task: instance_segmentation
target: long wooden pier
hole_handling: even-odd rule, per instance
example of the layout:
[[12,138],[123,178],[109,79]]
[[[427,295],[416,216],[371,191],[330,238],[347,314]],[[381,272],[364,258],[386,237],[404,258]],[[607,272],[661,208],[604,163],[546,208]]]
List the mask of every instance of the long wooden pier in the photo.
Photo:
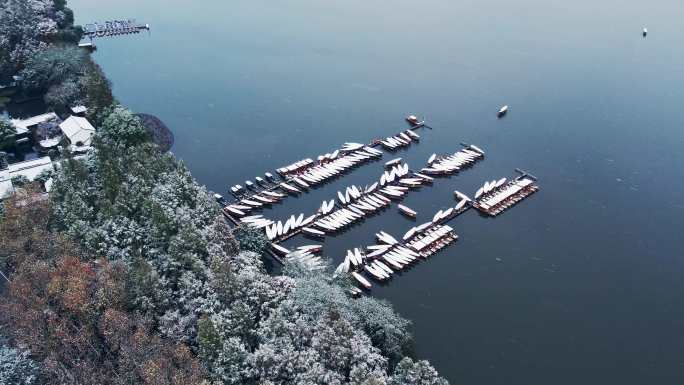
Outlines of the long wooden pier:
[[150,30],[150,24],[142,24],[137,22],[133,19],[129,19],[127,20],[116,20],[106,21],[103,23],[96,22],[87,24],[83,27],[83,36],[91,39],[98,38],[119,36],[131,34],[136,34],[141,32]]

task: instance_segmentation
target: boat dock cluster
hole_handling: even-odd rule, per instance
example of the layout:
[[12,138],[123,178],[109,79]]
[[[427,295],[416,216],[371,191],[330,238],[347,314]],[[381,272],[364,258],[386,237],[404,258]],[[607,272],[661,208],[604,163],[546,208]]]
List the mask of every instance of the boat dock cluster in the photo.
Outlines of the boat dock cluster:
[[382,282],[389,280],[395,273],[408,268],[421,260],[425,259],[457,240],[458,237],[449,225],[431,224],[431,226],[412,236],[409,242],[401,242],[389,234],[383,231],[376,234],[379,244],[368,246],[364,252],[357,248],[348,251],[344,260],[335,271],[335,276],[344,273],[349,273],[364,289],[370,289],[372,285],[369,280],[364,277],[364,272],[374,280]]
[[285,256],[285,260],[299,262],[303,266],[310,271],[323,270],[326,266],[321,257],[317,254],[322,251],[322,246],[318,245],[310,245],[306,246],[301,246],[292,252],[288,252]]
[[435,153],[428,159],[427,166],[421,170],[421,173],[437,176],[450,175],[459,172],[461,169],[472,165],[479,160],[484,159],[484,151],[474,145],[469,145],[469,146],[453,154],[439,157]]
[[[476,145],[461,143],[464,148],[452,154],[430,156],[425,167],[418,172],[414,171],[399,157],[385,163],[383,172],[377,181],[365,186],[352,185],[338,192],[334,199],[324,201],[314,215],[293,215],[284,221],[275,221],[253,211],[281,202],[288,196],[297,196],[303,192],[341,176],[353,168],[381,158],[384,153],[373,147],[382,146],[385,150],[392,151],[405,147],[421,138],[414,130],[426,126],[413,115],[406,119],[412,128],[381,140],[377,139],[369,144],[345,143],[341,148],[314,158],[306,158],[276,169],[276,177],[268,172],[252,181],[245,181],[245,187],[236,184],[229,189],[235,199],[230,203],[218,194],[215,198],[224,205],[223,213],[235,224],[244,224],[264,231],[271,244],[270,254],[280,262],[297,261],[309,270],[321,270],[326,266],[319,254],[323,247],[319,245],[302,246],[291,250],[279,244],[296,235],[303,234],[311,238],[320,238],[341,233],[368,217],[381,211],[404,198],[411,191],[433,183],[435,177],[449,177],[485,158],[485,152]],[[400,240],[383,231],[376,233],[378,243],[367,247],[348,250],[345,259],[336,269],[335,276],[346,272],[363,288],[369,289],[373,280],[381,282],[387,281],[395,274],[432,255],[458,240],[458,234],[446,223],[473,207],[489,216],[495,216],[538,190],[534,175],[515,169],[523,175],[511,181],[504,179],[488,182],[476,192],[473,199],[458,191],[453,191],[457,202],[455,206],[437,211],[429,222],[410,228]],[[409,207],[397,203],[399,212],[413,220],[419,214]],[[351,294],[361,294],[361,289],[354,287]]]
[[496,216],[519,202],[535,192],[540,188],[535,184],[536,178],[528,174],[524,174],[519,177],[507,182],[506,177],[496,181],[487,182],[476,192],[473,206],[481,212],[491,216]]
[[412,141],[419,141],[420,137],[419,135],[410,129],[393,136],[387,137],[378,142],[387,150],[394,151],[404,147],[407,147],[411,145]]
[[233,219],[246,216],[251,212],[260,208],[280,202],[288,195],[298,195],[303,191],[332,179],[361,164],[378,158],[382,156],[382,152],[362,144],[354,143],[346,143],[342,148],[331,153],[320,156],[317,162],[309,158],[294,163],[288,166],[280,167],[277,171],[284,181],[278,181],[271,173],[264,173],[265,178],[255,177],[256,183],[247,180],[244,187],[238,184],[230,187],[231,194],[235,197],[236,201],[225,206],[223,211]]
[[415,226],[408,230],[400,240],[383,231],[375,234],[379,244],[366,247],[365,253],[358,248],[348,251],[345,260],[337,268],[335,272],[336,275],[353,271],[351,275],[361,286],[367,289],[371,287],[370,283],[363,275],[364,271],[377,281],[385,281],[391,277],[393,272],[402,270],[422,259],[426,259],[457,240],[458,236],[450,226],[446,225],[447,222],[466,211],[471,207],[469,198],[464,196],[455,207],[440,210],[434,215],[432,220],[419,226]]
[[[344,193],[338,190],[339,209],[334,210],[334,201],[324,202],[319,211],[320,216],[312,225],[325,234],[339,232],[367,217],[389,206],[393,200],[400,200],[413,188],[417,188],[428,182],[421,178],[409,177],[410,171],[407,164],[398,163],[392,166],[391,170],[387,170],[383,173],[378,181],[362,189],[355,186],[348,187]],[[305,234],[310,234],[310,229],[305,229]]]

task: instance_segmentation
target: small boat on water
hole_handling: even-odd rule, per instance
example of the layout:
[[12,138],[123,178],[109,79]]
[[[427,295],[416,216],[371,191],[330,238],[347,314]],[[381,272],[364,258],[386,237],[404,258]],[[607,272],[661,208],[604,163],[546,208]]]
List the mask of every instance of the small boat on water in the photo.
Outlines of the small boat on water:
[[274,243],[272,243],[271,246],[274,250],[280,254],[285,255],[289,254],[290,252],[291,251],[284,247]]
[[507,105],[503,105],[505,106],[501,107],[497,114],[498,119],[499,118],[501,118],[505,115],[506,115],[509,109],[509,106]]
[[397,158],[392,160],[391,160],[385,163],[385,167],[388,168],[392,167],[401,163],[402,162],[402,158]]
[[398,207],[401,213],[411,218],[415,218],[417,216],[417,212],[413,210],[406,206],[399,204]]
[[415,115],[411,115],[407,117],[406,116],[406,121],[414,127],[419,126],[424,124],[424,122],[420,121]]
[[315,229],[308,227],[304,227],[303,229],[302,227],[302,232],[306,235],[319,238],[325,236],[325,233],[316,229]]
[[295,187],[291,185],[284,182],[280,184],[280,188],[281,187],[288,192],[295,194],[300,193],[301,191]]
[[455,190],[454,193],[454,195],[458,198],[462,200],[469,200],[469,198],[464,194],[457,190]]
[[642,32],[642,36],[645,37],[647,36],[648,32],[647,28],[643,28]]
[[252,189],[254,188],[254,186],[253,182],[249,181],[245,181],[245,184],[247,188]]
[[214,196],[214,198],[217,203],[225,205],[226,204],[226,200],[225,199],[222,195],[215,193]]
[[475,145],[473,144],[472,144],[468,147],[471,149],[481,154],[481,155],[485,155],[485,152],[481,149]]
[[437,156],[436,154],[432,154],[429,158],[427,162],[428,165],[432,165],[434,162]]
[[456,211],[457,211],[464,207],[468,201],[468,199],[463,199],[458,203],[454,209]]
[[371,288],[371,285],[369,281],[359,274],[355,272],[352,272],[352,275],[364,288],[369,289]]
[[406,133],[409,136],[413,139],[417,141],[420,139],[420,135],[419,135],[411,130],[407,130]]
[[264,179],[258,176],[255,179],[257,183],[261,185],[265,185],[265,183],[266,183]]
[[265,174],[266,178],[272,181],[276,180],[275,179],[273,175],[271,173],[267,172]]

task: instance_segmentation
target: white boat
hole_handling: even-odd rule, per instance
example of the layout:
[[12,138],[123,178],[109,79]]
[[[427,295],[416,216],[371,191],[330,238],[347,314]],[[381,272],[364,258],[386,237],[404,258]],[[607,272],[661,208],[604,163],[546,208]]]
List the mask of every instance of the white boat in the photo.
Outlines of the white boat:
[[386,250],[390,248],[392,246],[390,245],[370,245],[372,246],[367,246],[367,249],[370,250]]
[[352,275],[364,288],[369,289],[371,288],[371,285],[369,281],[359,274],[355,272],[352,272]]
[[456,197],[461,199],[462,200],[469,200],[469,198],[464,194],[456,190],[455,189],[454,193]]
[[481,154],[481,155],[485,155],[485,152],[483,150],[476,146],[471,144],[469,147],[471,149]]
[[307,235],[315,237],[321,237],[325,236],[325,233],[319,230],[308,227],[304,227],[303,229],[302,227],[302,232]]
[[335,270],[333,274],[333,278],[337,277],[343,273],[344,271],[345,264],[343,261]]
[[288,192],[293,193],[300,193],[301,191],[295,187],[284,182],[279,185]]
[[301,246],[296,249],[303,251],[307,252],[306,251],[313,253],[317,252],[322,250],[323,246],[321,245],[304,245],[306,246]]
[[484,190],[484,188],[480,187],[482,188],[478,189],[474,196],[475,199],[477,199],[483,194]]
[[378,182],[374,182],[371,186],[366,189],[365,188],[365,193],[369,193],[374,191],[377,187],[378,186]]
[[403,264],[400,263],[393,258],[394,257],[388,256],[387,255],[382,257],[383,261],[384,260],[397,270],[401,270],[403,268]]
[[647,36],[648,32],[647,28],[643,28],[642,32],[642,36],[645,37]]
[[285,235],[290,231],[292,224],[290,219],[288,219],[285,223],[283,227],[283,231],[282,234]]
[[506,184],[507,179],[505,178],[503,178],[496,182],[495,188],[496,187],[501,187],[505,182]]
[[350,270],[350,266],[351,262],[348,256],[346,256],[344,262],[343,261],[344,266],[343,270],[344,272],[348,272]]
[[415,218],[417,214],[417,212],[411,209],[406,206],[399,204],[398,207],[399,210],[404,214],[412,218]]
[[434,216],[432,222],[434,223],[436,222],[442,218],[443,211],[441,210],[439,210]]
[[376,270],[373,266],[367,265],[365,267],[364,265],[364,270],[369,273],[372,277],[380,281],[382,281],[386,279],[384,273],[385,272],[380,272]]
[[432,165],[434,162],[437,156],[438,155],[433,153],[429,158],[427,162],[428,165]]
[[350,261],[352,265],[357,266],[359,265],[356,259],[354,254],[351,250],[347,250],[347,253],[346,258]]
[[389,168],[399,164],[402,162],[402,158],[398,158],[391,160],[385,163],[385,167]]
[[274,243],[272,243],[271,246],[274,250],[280,254],[285,255],[290,254],[290,250],[284,247]]
[[468,201],[467,199],[462,199],[455,207],[454,209],[457,211],[464,207],[465,205]]
[[357,248],[355,248],[354,251],[354,253],[358,263],[361,264],[363,264],[363,256],[359,249]]
[[390,274],[390,275],[394,273],[394,271],[381,261],[378,260],[373,263],[377,266],[378,266],[388,274]]
[[414,227],[405,233],[405,235],[401,238],[405,241],[409,239],[414,235],[416,231],[416,227]]
[[407,130],[406,133],[407,134],[416,141],[420,139],[420,136],[418,134],[411,130]]
[[264,205],[262,203],[246,199],[241,200],[241,202],[249,206],[256,207],[260,207]]
[[501,107],[497,114],[498,117],[502,117],[508,112],[509,108],[509,106],[507,105],[503,105],[505,106]]
[[246,214],[242,211],[234,208],[228,206],[228,207],[224,208],[232,214],[239,216],[243,216]]
[[283,234],[283,223],[280,221],[278,221],[277,226],[277,236],[282,236]]
[[337,192],[339,200],[343,205],[347,203],[346,202],[344,194],[343,194],[339,191]]
[[306,182],[301,179],[297,177],[295,177],[294,179],[293,177],[293,181],[301,187],[306,189],[310,187],[310,185],[306,183]]
[[245,186],[246,184],[247,188],[253,188],[254,186],[254,184],[250,181],[245,181]]

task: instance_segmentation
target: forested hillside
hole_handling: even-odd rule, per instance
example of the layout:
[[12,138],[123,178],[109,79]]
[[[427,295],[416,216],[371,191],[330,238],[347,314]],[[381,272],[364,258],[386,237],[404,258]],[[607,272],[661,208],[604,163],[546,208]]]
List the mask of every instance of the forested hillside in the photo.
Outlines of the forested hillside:
[[[333,280],[328,271],[312,273],[299,266],[285,266],[283,275],[271,276],[265,271],[260,254],[266,242],[261,234],[247,228],[231,229],[205,188],[198,184],[183,164],[151,143],[139,119],[111,98],[110,87],[88,55],[74,47],[73,16],[62,1],[38,0],[0,0],[0,54],[3,74],[22,70],[33,92],[62,93],[73,80],[78,86],[77,98],[94,104],[97,130],[93,152],[82,158],[65,157],[48,201],[33,201],[31,186],[5,202],[0,227],[0,269],[7,277],[0,296],[0,384],[417,384],[447,384],[427,362],[409,358],[411,340],[408,321],[397,315],[389,304],[367,296],[356,300],[346,294],[347,278]],[[64,68],[73,78],[50,73],[55,67]]]

